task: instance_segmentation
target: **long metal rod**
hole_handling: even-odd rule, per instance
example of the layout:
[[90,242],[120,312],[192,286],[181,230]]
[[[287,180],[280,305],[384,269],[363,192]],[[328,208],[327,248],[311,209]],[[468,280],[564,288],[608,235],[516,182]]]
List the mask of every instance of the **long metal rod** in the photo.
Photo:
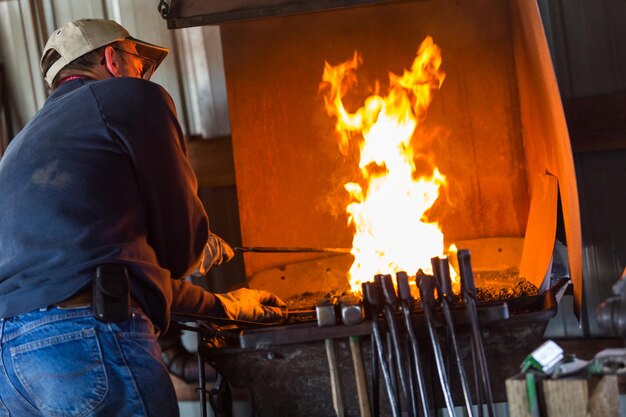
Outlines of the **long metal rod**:
[[372,335],[371,340],[371,351],[372,373],[372,405],[374,417],[380,417],[380,400],[379,377],[377,359],[377,353],[376,340]]
[[456,337],[453,325],[452,317],[449,306],[446,300],[443,300],[442,307],[446,324],[450,330],[449,334],[460,378],[468,416],[473,417],[474,415],[472,407],[472,400],[469,386],[462,359],[460,355],[460,351]]
[[388,325],[389,333],[391,337],[392,347],[390,351],[395,359],[400,379],[402,399],[406,405],[409,416],[415,416],[415,410],[409,390],[409,381],[407,375],[407,370],[403,363],[400,344],[400,338],[397,324],[394,316],[394,312],[391,306],[386,305],[383,310],[386,321]]
[[489,416],[494,417],[495,415],[492,390],[490,382],[486,356],[478,323],[477,313],[475,304],[470,302],[471,306],[469,306],[471,317],[470,324],[471,322],[472,335],[473,343],[476,349],[477,356],[483,392],[486,398]]
[[481,370],[478,363],[476,343],[472,337],[470,344],[473,374],[473,381],[475,389],[476,395],[476,404],[478,412],[478,417],[484,417],[483,389],[480,380],[480,374]]
[[386,386],[390,405],[393,417],[400,417],[398,403],[390,371],[385,356],[380,329],[376,318],[373,318],[372,323],[372,333],[375,340],[378,355],[378,359],[379,360]]
[[447,374],[441,349],[435,329],[431,308],[424,306],[424,312],[428,326],[427,325],[434,354],[440,381],[442,388],[447,409],[450,416],[457,416],[454,412],[454,403],[453,401],[449,383],[447,378]]
[[424,314],[425,316],[429,335],[435,359],[437,371],[439,378],[449,416],[456,417],[454,410],[454,404],[449,384],[445,365],[438,337],[436,331],[432,309],[434,302],[434,290],[435,286],[434,277],[417,273],[416,282],[420,292]]
[[[396,272],[396,280],[398,291],[399,305],[407,332],[411,358],[409,370],[415,372],[415,377],[419,393],[422,417],[430,417],[431,413],[423,368],[420,356],[418,343],[411,318],[412,306],[413,300],[409,284],[408,274],[403,271]],[[416,415],[419,415],[419,408],[413,384],[413,375],[410,375],[411,385],[411,392]]]
[[301,247],[234,247],[233,249],[238,252],[268,253],[328,253],[349,254],[351,250],[350,248],[323,248]]
[[476,303],[476,291],[473,273],[471,266],[471,256],[469,250],[463,249],[458,251],[457,256],[459,268],[463,298],[466,308],[470,316],[472,342],[476,352],[482,385],[482,393],[484,394],[488,409],[488,413],[490,417],[494,417],[495,413],[494,408],[493,397],[485,352],[479,325]]
[[421,403],[422,417],[430,417],[431,413],[429,404],[428,395],[426,388],[426,382],[420,356],[417,338],[411,322],[410,309],[407,302],[403,300],[402,305],[402,311],[409,338],[417,380],[418,387]]
[[408,367],[403,360],[403,355],[397,321],[395,315],[395,308],[398,303],[398,298],[396,293],[391,275],[379,275],[375,275],[375,281],[379,284],[383,294],[385,302],[383,308],[383,313],[388,326],[391,342],[390,351],[390,363],[393,363],[394,357],[397,368],[399,379],[402,399],[410,416],[412,417],[416,416],[416,403],[414,394],[411,388],[410,380],[407,374]]
[[204,360],[200,353],[200,348],[202,341],[202,336],[198,333],[198,351],[197,356],[198,360],[199,380],[199,389],[201,417],[207,417],[208,415],[207,407],[206,386],[205,368],[204,364]]
[[383,344],[381,333],[378,321],[378,313],[382,311],[383,302],[381,290],[379,282],[366,282],[362,283],[363,302],[366,316],[371,320],[372,332],[372,338],[375,342],[377,358],[383,373],[390,406],[393,417],[400,417],[399,405],[397,399],[394,382],[392,378],[392,374],[389,367],[392,363],[388,363],[385,357],[385,351]]
[[449,263],[447,258],[435,257],[431,259],[435,281],[438,285],[437,290],[439,299],[445,318],[447,342],[452,345],[452,352],[454,356],[460,380],[468,416],[473,417],[474,415],[472,407],[473,403],[468,381],[456,336],[451,311],[451,306],[454,300],[454,296],[452,290],[452,285],[449,268]]

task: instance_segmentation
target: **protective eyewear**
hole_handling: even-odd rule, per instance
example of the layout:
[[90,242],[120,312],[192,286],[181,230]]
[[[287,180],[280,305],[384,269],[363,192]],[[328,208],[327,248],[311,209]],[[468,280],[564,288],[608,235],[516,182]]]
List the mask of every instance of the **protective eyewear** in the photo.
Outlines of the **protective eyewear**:
[[117,51],[121,52],[137,57],[141,61],[142,67],[140,72],[141,78],[146,79],[144,80],[149,80],[153,74],[157,66],[157,62],[150,58],[122,49],[118,47],[112,47]]

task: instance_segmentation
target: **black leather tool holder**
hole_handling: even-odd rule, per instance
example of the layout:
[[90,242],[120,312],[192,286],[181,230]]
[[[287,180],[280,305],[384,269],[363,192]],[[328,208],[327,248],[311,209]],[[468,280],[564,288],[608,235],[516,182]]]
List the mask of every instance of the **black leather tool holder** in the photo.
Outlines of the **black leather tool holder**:
[[97,267],[96,274],[93,285],[93,304],[94,314],[97,319],[104,322],[121,322],[129,319],[130,315],[130,288],[128,272],[125,266],[120,264],[104,264]]

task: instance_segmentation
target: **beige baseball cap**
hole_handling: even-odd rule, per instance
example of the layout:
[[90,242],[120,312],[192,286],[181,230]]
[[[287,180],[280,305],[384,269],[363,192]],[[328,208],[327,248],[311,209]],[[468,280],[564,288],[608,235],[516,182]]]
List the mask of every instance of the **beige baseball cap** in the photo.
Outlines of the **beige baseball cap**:
[[[117,41],[126,40],[134,42],[136,46],[138,54],[152,60],[156,63],[154,71],[170,51],[167,48],[155,45],[132,37],[127,30],[115,21],[103,19],[80,19],[69,23],[56,30],[50,37],[45,46],[40,63],[40,67],[46,81],[51,85],[57,74],[67,65],[76,59],[94,50]],[[52,48],[60,54],[60,58],[52,64],[46,73],[41,65],[45,56]]]

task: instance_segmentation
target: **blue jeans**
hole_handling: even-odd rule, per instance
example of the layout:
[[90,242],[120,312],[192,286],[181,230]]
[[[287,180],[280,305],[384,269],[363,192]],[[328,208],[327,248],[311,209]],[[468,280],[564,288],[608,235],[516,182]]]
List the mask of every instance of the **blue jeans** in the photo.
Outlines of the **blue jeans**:
[[156,416],[170,417],[179,415],[177,400],[170,377],[160,358],[160,351],[152,324],[141,310],[133,308],[131,319],[121,323],[103,323],[94,318],[90,307],[63,309],[54,307],[0,320],[0,417],[44,416],[48,417],[75,416],[103,416],[112,417]]

